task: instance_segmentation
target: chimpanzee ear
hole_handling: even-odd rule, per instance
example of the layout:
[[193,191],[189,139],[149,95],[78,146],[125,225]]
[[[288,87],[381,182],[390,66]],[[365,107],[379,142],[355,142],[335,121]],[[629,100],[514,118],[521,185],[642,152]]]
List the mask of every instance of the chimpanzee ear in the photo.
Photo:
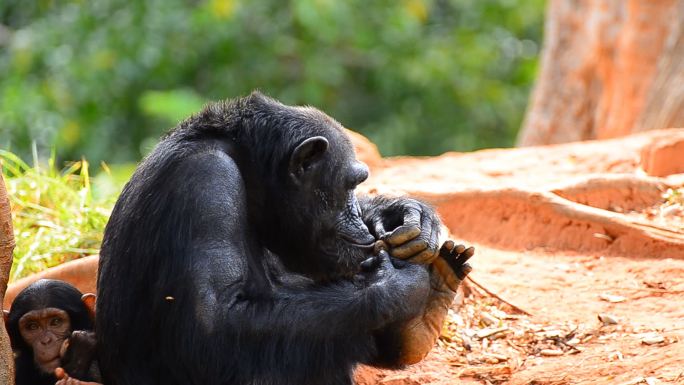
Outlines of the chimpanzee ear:
[[327,151],[329,143],[325,137],[317,136],[305,140],[295,148],[291,156],[289,164],[289,173],[297,180],[299,180],[305,172],[309,170],[311,166],[321,159],[323,155]]
[[95,319],[96,301],[96,295],[92,293],[87,293],[82,295],[81,300],[88,310],[89,315],[91,319],[94,323]]

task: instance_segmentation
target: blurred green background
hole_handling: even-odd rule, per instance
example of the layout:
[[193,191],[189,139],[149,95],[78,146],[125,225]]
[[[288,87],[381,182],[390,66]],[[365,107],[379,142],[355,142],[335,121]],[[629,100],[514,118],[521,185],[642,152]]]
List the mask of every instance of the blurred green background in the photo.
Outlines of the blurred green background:
[[310,104],[322,109],[346,126],[371,137],[385,156],[403,154],[426,155],[512,145],[522,119],[535,74],[541,38],[544,0],[394,0],[390,1],[342,0],[150,0],[146,1],[116,0],[1,0],[0,5],[0,146],[30,160],[33,142],[41,158],[47,158],[54,147],[58,164],[84,157],[94,164],[104,160],[111,164],[136,162],[151,149],[161,134],[208,101],[244,95],[256,88],[288,104]]
[[333,0],[137,0],[0,0],[0,162],[11,202],[16,243],[11,280],[99,251],[103,230],[121,188],[131,174],[136,162],[154,146],[160,135],[208,101],[241,96],[256,88],[289,104],[309,104],[321,108],[346,126],[369,136],[386,156],[403,154],[426,155],[512,145],[522,118],[535,74],[542,31],[544,0],[395,0],[391,1]]

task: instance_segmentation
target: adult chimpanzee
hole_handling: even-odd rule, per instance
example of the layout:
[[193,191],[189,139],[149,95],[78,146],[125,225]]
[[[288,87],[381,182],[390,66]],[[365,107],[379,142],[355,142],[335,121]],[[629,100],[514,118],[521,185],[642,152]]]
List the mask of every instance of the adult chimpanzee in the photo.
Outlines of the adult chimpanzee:
[[[352,146],[338,122],[314,108],[285,106],[256,92],[249,97],[213,104],[173,129],[139,166],[116,203],[105,232],[99,265],[97,322],[100,365],[105,384],[145,385],[150,384],[350,384],[352,369],[358,362],[395,367],[411,361],[402,350],[412,350],[413,329],[433,329],[433,306],[443,314],[461,277],[470,269],[464,262],[473,252],[446,244],[439,260],[455,266],[448,271],[432,263],[437,253],[439,220],[425,204],[406,198],[355,199],[354,188],[368,177],[368,168],[356,160]],[[387,241],[390,255],[426,264],[410,263],[393,259],[384,251],[371,258],[371,249],[378,238]]]
[[93,323],[89,306],[91,297],[83,297],[80,291],[66,282],[55,280],[41,279],[30,285],[20,292],[12,303],[7,322],[7,328],[15,356],[17,385],[38,385],[45,384],[54,385],[57,380],[53,372],[60,364],[60,348],[74,330],[93,330]]

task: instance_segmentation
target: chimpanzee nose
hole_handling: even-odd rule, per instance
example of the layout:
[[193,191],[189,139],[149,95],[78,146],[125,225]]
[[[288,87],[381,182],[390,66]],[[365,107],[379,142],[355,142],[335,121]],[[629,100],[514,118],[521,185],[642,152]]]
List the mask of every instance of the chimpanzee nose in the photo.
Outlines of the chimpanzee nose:
[[369,171],[368,166],[364,163],[359,161],[355,161],[350,168],[349,173],[347,179],[347,188],[354,188],[361,183],[366,180],[369,176]]
[[40,342],[43,345],[49,345],[53,340],[52,336],[48,333],[46,333],[41,337]]
[[369,170],[368,166],[364,163],[359,161],[357,161],[354,166],[357,171],[358,175],[358,180],[357,180],[359,184],[366,180],[369,176]]

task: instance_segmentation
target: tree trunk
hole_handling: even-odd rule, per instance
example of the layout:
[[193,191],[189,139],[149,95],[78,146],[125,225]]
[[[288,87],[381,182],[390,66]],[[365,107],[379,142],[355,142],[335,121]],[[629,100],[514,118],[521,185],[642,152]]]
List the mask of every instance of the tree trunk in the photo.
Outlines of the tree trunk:
[[617,137],[640,131],[684,126],[684,2],[673,0],[550,0],[547,8],[544,44],[540,72],[517,143],[522,146]]
[[[11,266],[13,258],[12,255],[15,244],[14,239],[11,218],[10,204],[4,182],[0,173],[0,303],[2,303],[7,286]],[[0,383],[5,384],[14,384],[14,359],[4,322],[0,322]]]

